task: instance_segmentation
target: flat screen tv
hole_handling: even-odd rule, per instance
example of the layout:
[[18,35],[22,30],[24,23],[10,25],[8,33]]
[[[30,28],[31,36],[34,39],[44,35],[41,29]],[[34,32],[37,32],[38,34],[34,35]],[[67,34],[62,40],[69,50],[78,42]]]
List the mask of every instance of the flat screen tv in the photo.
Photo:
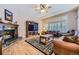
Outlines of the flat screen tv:
[[28,28],[29,31],[34,31],[34,25],[29,25]]
[[31,31],[38,31],[38,25],[36,24],[31,24],[28,26],[28,30]]

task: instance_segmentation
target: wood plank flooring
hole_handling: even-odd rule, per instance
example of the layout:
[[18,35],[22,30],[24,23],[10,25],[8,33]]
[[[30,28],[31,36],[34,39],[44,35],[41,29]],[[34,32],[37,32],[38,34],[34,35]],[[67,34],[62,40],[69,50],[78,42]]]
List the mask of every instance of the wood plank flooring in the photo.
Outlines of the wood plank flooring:
[[25,38],[21,40],[18,40],[10,46],[7,48],[2,50],[2,54],[5,55],[44,55],[44,54],[29,44],[25,42]]

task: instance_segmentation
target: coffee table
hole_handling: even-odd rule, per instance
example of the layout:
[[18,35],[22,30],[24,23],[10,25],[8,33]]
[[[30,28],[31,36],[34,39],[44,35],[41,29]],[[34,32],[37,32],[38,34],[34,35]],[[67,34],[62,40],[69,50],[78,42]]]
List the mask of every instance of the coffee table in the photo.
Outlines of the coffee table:
[[[47,34],[45,35],[41,35],[40,38],[40,43],[48,44],[49,41],[53,40],[53,35]],[[45,42],[42,42],[43,39]]]

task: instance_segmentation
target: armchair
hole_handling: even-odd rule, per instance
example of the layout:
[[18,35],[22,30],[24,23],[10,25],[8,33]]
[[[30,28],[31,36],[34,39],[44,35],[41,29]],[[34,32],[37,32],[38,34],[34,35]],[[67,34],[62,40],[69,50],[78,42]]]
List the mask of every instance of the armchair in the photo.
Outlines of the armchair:
[[78,45],[74,43],[66,42],[62,40],[58,40],[60,39],[56,40],[53,40],[54,48],[54,53],[57,55],[79,55],[79,45]]

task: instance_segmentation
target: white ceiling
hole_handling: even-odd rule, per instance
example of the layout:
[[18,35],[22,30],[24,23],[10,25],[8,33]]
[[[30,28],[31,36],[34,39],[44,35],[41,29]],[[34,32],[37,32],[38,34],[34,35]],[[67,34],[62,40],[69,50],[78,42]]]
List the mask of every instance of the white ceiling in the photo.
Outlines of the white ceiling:
[[23,18],[24,19],[28,17],[30,20],[37,19],[44,17],[45,17],[49,16],[54,15],[60,12],[69,10],[74,8],[78,6],[79,5],[69,4],[51,4],[51,7],[48,11],[48,13],[43,13],[41,14],[36,11],[35,10],[34,6],[36,5],[34,4],[9,4],[11,5],[7,4],[2,4],[4,5],[0,5],[0,8],[7,9],[13,12],[14,14],[14,16],[15,14],[17,18],[21,18],[22,19]]

